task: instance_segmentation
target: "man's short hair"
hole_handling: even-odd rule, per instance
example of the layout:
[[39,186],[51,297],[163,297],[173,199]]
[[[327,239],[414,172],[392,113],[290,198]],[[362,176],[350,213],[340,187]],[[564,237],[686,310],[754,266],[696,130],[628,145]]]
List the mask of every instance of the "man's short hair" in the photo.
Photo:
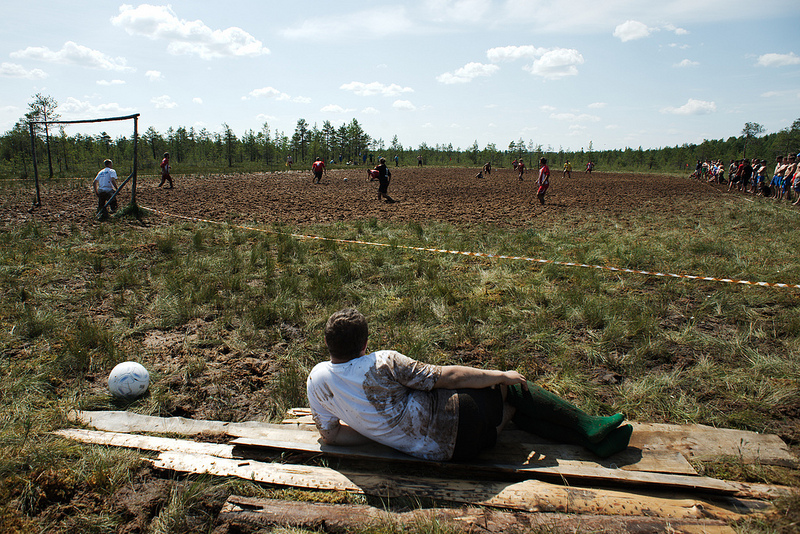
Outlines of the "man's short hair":
[[112,161],[109,159],[105,159],[103,163],[104,163],[104,166],[110,167],[112,165]]
[[325,326],[325,340],[332,357],[339,360],[350,360],[359,356],[366,343],[368,335],[367,321],[363,315],[355,309],[347,308],[334,313],[329,318]]

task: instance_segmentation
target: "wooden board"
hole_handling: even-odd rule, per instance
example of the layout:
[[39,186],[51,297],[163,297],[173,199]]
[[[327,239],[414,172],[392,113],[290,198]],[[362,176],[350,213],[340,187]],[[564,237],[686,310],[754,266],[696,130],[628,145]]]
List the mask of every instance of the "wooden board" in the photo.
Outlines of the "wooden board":
[[219,518],[235,528],[246,530],[270,528],[277,526],[343,534],[363,530],[366,525],[389,526],[382,531],[398,532],[417,525],[435,523],[460,530],[472,533],[539,532],[602,532],[610,534],[640,534],[646,532],[667,532],[693,534],[735,534],[735,530],[720,520],[684,519],[679,520],[637,516],[629,517],[547,513],[533,514],[472,507],[421,509],[404,512],[392,512],[364,505],[316,503],[250,498],[231,495],[220,511]]
[[315,443],[286,442],[259,438],[237,438],[230,443],[240,446],[273,448],[283,450],[322,453],[345,458],[374,460],[378,459],[392,461],[400,460],[418,464],[429,464],[446,465],[450,473],[488,473],[523,474],[532,476],[545,475],[572,482],[581,480],[613,484],[644,485],[685,490],[697,490],[709,492],[733,494],[737,492],[737,488],[721,480],[705,477],[629,471],[607,468],[585,462],[567,462],[551,467],[508,465],[478,461],[467,464],[426,462],[389,450],[389,454],[379,454],[361,447],[340,447]]
[[150,460],[154,467],[187,473],[233,476],[258,482],[312,489],[337,490],[364,494],[385,498],[408,496],[475,505],[514,509],[531,512],[560,512],[628,516],[644,516],[681,519],[713,519],[725,521],[736,521],[748,515],[766,512],[772,508],[768,503],[727,497],[703,498],[671,492],[630,492],[584,487],[566,487],[535,480],[528,480],[516,483],[460,480],[396,475],[377,475],[335,470],[323,467],[289,465],[248,461],[173,452],[163,452],[155,460]]
[[679,451],[687,457],[700,460],[711,460],[726,456],[736,457],[745,462],[757,462],[763,465],[774,465],[795,468],[800,467],[798,460],[790,451],[788,445],[776,435],[729,429],[721,429],[703,425],[684,425],[641,423],[633,423],[634,429],[630,445],[643,449],[665,449]]
[[[80,442],[100,445],[125,447],[157,452],[170,451],[205,455],[244,460],[261,460],[257,455],[248,455],[246,450],[232,444],[219,444],[141,435],[80,429],[63,429],[53,432],[57,435]],[[733,488],[736,497],[769,500],[788,496],[793,492],[792,488],[784,486],[724,481],[723,493],[727,493]],[[650,486],[672,487],[684,490],[693,489],[703,489],[700,477],[685,485],[669,480],[658,482],[663,475],[646,474],[659,477],[652,480]],[[469,478],[474,475],[472,465],[455,465],[456,469],[451,470],[448,474],[460,474]],[[584,482],[595,478],[589,476],[583,478]],[[624,479],[617,479],[616,483],[625,483]],[[569,477],[557,477],[562,481]],[[715,488],[711,486],[710,491],[714,492]]]
[[[540,440],[527,433],[508,434],[502,433],[497,446],[481,456],[480,461],[489,464],[501,464],[507,466],[517,466],[521,470],[535,471],[540,468],[577,468],[597,467],[632,471],[657,472],[692,475],[697,473],[680,452],[650,448],[643,450],[632,448],[608,459],[601,460],[581,447],[556,444]],[[316,431],[303,430],[292,426],[253,422],[243,423],[232,423],[213,421],[199,421],[177,417],[171,418],[162,418],[117,411],[81,412],[70,412],[70,419],[102,430],[125,432],[148,432],[186,435],[219,434],[245,438],[261,438],[280,442],[299,444],[315,452],[320,452],[319,435]],[[416,461],[411,457],[376,443],[358,447],[362,454],[375,458],[391,459],[398,461]],[[324,452],[333,454],[336,449],[327,448]]]
[[[643,451],[655,450],[676,452],[687,458],[702,460],[711,460],[724,456],[738,457],[747,462],[757,462],[763,465],[775,465],[794,468],[800,467],[800,462],[791,452],[788,446],[777,435],[730,429],[721,429],[705,425],[695,424],[683,425],[631,422],[634,430],[630,443],[631,447]],[[500,436],[499,443],[521,442],[533,445],[550,443],[548,441],[518,430],[514,430],[512,423]],[[299,428],[310,428],[313,424],[309,408],[301,407],[288,410],[285,422],[294,424]]]

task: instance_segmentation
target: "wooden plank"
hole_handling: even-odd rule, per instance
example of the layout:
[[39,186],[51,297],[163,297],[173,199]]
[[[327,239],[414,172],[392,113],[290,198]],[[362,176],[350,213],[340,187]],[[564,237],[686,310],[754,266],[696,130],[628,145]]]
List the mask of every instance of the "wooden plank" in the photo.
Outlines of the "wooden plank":
[[288,465],[250,461],[245,465],[243,461],[203,455],[195,455],[173,452],[161,452],[157,459],[147,459],[157,468],[187,473],[233,476],[258,482],[313,489],[337,490],[364,494],[385,498],[404,496],[534,512],[568,512],[572,513],[629,516],[644,516],[681,519],[713,519],[725,521],[737,521],[748,515],[762,513],[772,509],[768,503],[723,497],[699,499],[686,494],[630,492],[584,487],[568,487],[535,480],[527,480],[515,483],[459,480],[382,474],[378,476],[356,472],[338,471],[322,467]]
[[141,450],[156,451],[171,451],[222,457],[227,458],[234,458],[234,445],[199,442],[176,439],[115,432],[96,431],[81,429],[63,429],[52,432],[55,434],[71,440],[100,445],[134,448]]
[[[655,450],[671,450],[687,457],[702,460],[710,460],[724,456],[734,456],[748,462],[758,462],[764,465],[775,465],[800,469],[800,462],[796,456],[792,454],[787,444],[776,435],[731,429],[722,429],[700,424],[679,425],[669,424],[631,422],[634,428],[630,446],[644,451]],[[501,434],[500,440],[507,439],[531,444],[550,443],[547,441],[517,430],[512,429]],[[288,409],[286,422],[302,425],[312,422],[309,408],[302,407]]]
[[404,512],[392,512],[369,506],[300,502],[250,498],[231,495],[220,510],[219,519],[236,528],[244,530],[271,528],[278,526],[344,534],[362,530],[368,525],[394,532],[415,526],[436,523],[445,526],[444,530],[455,529],[472,533],[541,532],[602,532],[610,534],[639,534],[657,532],[666,532],[694,534],[735,534],[734,530],[723,521],[686,519],[681,520],[646,517],[624,517],[554,513],[523,513],[472,507],[421,509]]
[[[578,446],[558,445],[548,442],[536,443],[535,436],[524,432],[509,436],[502,432],[497,447],[483,454],[480,459],[488,464],[518,465],[521,470],[562,466],[585,467],[594,466],[632,471],[661,472],[692,475],[697,473],[682,455],[675,451],[651,449],[645,450],[629,450],[603,461]],[[75,411],[70,413],[70,419],[102,430],[125,432],[150,432],[186,435],[215,434],[246,438],[262,438],[282,442],[303,444],[308,447],[319,446],[319,435],[316,430],[310,431],[287,426],[256,422],[238,423],[193,420],[178,417],[162,418],[121,411],[108,411],[86,412]],[[400,461],[414,461],[411,457],[376,443],[358,447],[362,453],[378,458]],[[512,441],[524,438],[524,442]]]
[[[53,432],[57,435],[80,442],[109,446],[125,447],[157,452],[169,451],[216,456],[223,458],[251,459],[242,448],[233,444],[219,444],[123,433],[77,429],[63,429]],[[737,482],[725,482],[736,491],[735,496],[744,498],[769,500],[791,495],[793,491],[791,487]],[[471,470],[472,466],[462,466],[466,470]]]
[[[503,472],[508,474],[544,475],[569,481],[584,480],[607,483],[644,485],[686,490],[697,490],[709,492],[733,494],[738,490],[724,481],[707,477],[626,471],[601,467],[595,464],[585,465],[565,463],[551,467],[508,465],[475,461],[468,464],[447,463],[448,469],[454,472]],[[373,450],[368,451],[360,447],[340,447],[322,444],[318,442],[310,443],[287,442],[255,438],[238,438],[230,442],[235,445],[250,447],[258,447],[326,454],[334,456],[357,459],[403,461],[420,464],[440,463],[418,460],[391,450],[385,455]]]
[[641,423],[633,423],[634,429],[630,445],[644,450],[653,449],[678,451],[687,457],[700,460],[712,460],[724,456],[736,457],[746,462],[757,462],[763,465],[774,465],[795,468],[800,467],[798,460],[790,451],[788,445],[776,435],[729,429],[721,429],[703,425],[684,425]]

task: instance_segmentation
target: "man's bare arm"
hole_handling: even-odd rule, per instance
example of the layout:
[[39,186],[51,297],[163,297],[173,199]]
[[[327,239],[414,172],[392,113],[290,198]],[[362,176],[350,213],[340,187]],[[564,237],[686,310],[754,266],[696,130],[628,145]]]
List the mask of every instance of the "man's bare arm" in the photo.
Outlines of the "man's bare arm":
[[464,366],[443,366],[441,375],[434,386],[434,388],[457,389],[461,388],[478,389],[489,387],[496,385],[503,385],[526,384],[526,378],[516,371],[485,370]]

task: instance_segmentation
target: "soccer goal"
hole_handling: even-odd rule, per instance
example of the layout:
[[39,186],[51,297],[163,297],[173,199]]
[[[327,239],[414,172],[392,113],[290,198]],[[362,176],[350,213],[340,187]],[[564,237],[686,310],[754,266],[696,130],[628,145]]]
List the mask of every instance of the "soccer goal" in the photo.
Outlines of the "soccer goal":
[[98,214],[99,217],[105,211],[118,194],[129,181],[131,182],[131,205],[136,207],[136,182],[138,162],[138,120],[140,113],[126,116],[95,119],[74,120],[68,121],[61,120],[43,121],[30,121],[29,124],[34,175],[36,192],[35,193],[34,207],[41,206],[41,200],[36,152],[36,139],[37,133],[35,128],[36,124],[45,126],[57,124],[78,124],[97,123],[129,120],[133,120],[133,168],[132,172],[119,186],[117,190],[107,202],[103,208]]

